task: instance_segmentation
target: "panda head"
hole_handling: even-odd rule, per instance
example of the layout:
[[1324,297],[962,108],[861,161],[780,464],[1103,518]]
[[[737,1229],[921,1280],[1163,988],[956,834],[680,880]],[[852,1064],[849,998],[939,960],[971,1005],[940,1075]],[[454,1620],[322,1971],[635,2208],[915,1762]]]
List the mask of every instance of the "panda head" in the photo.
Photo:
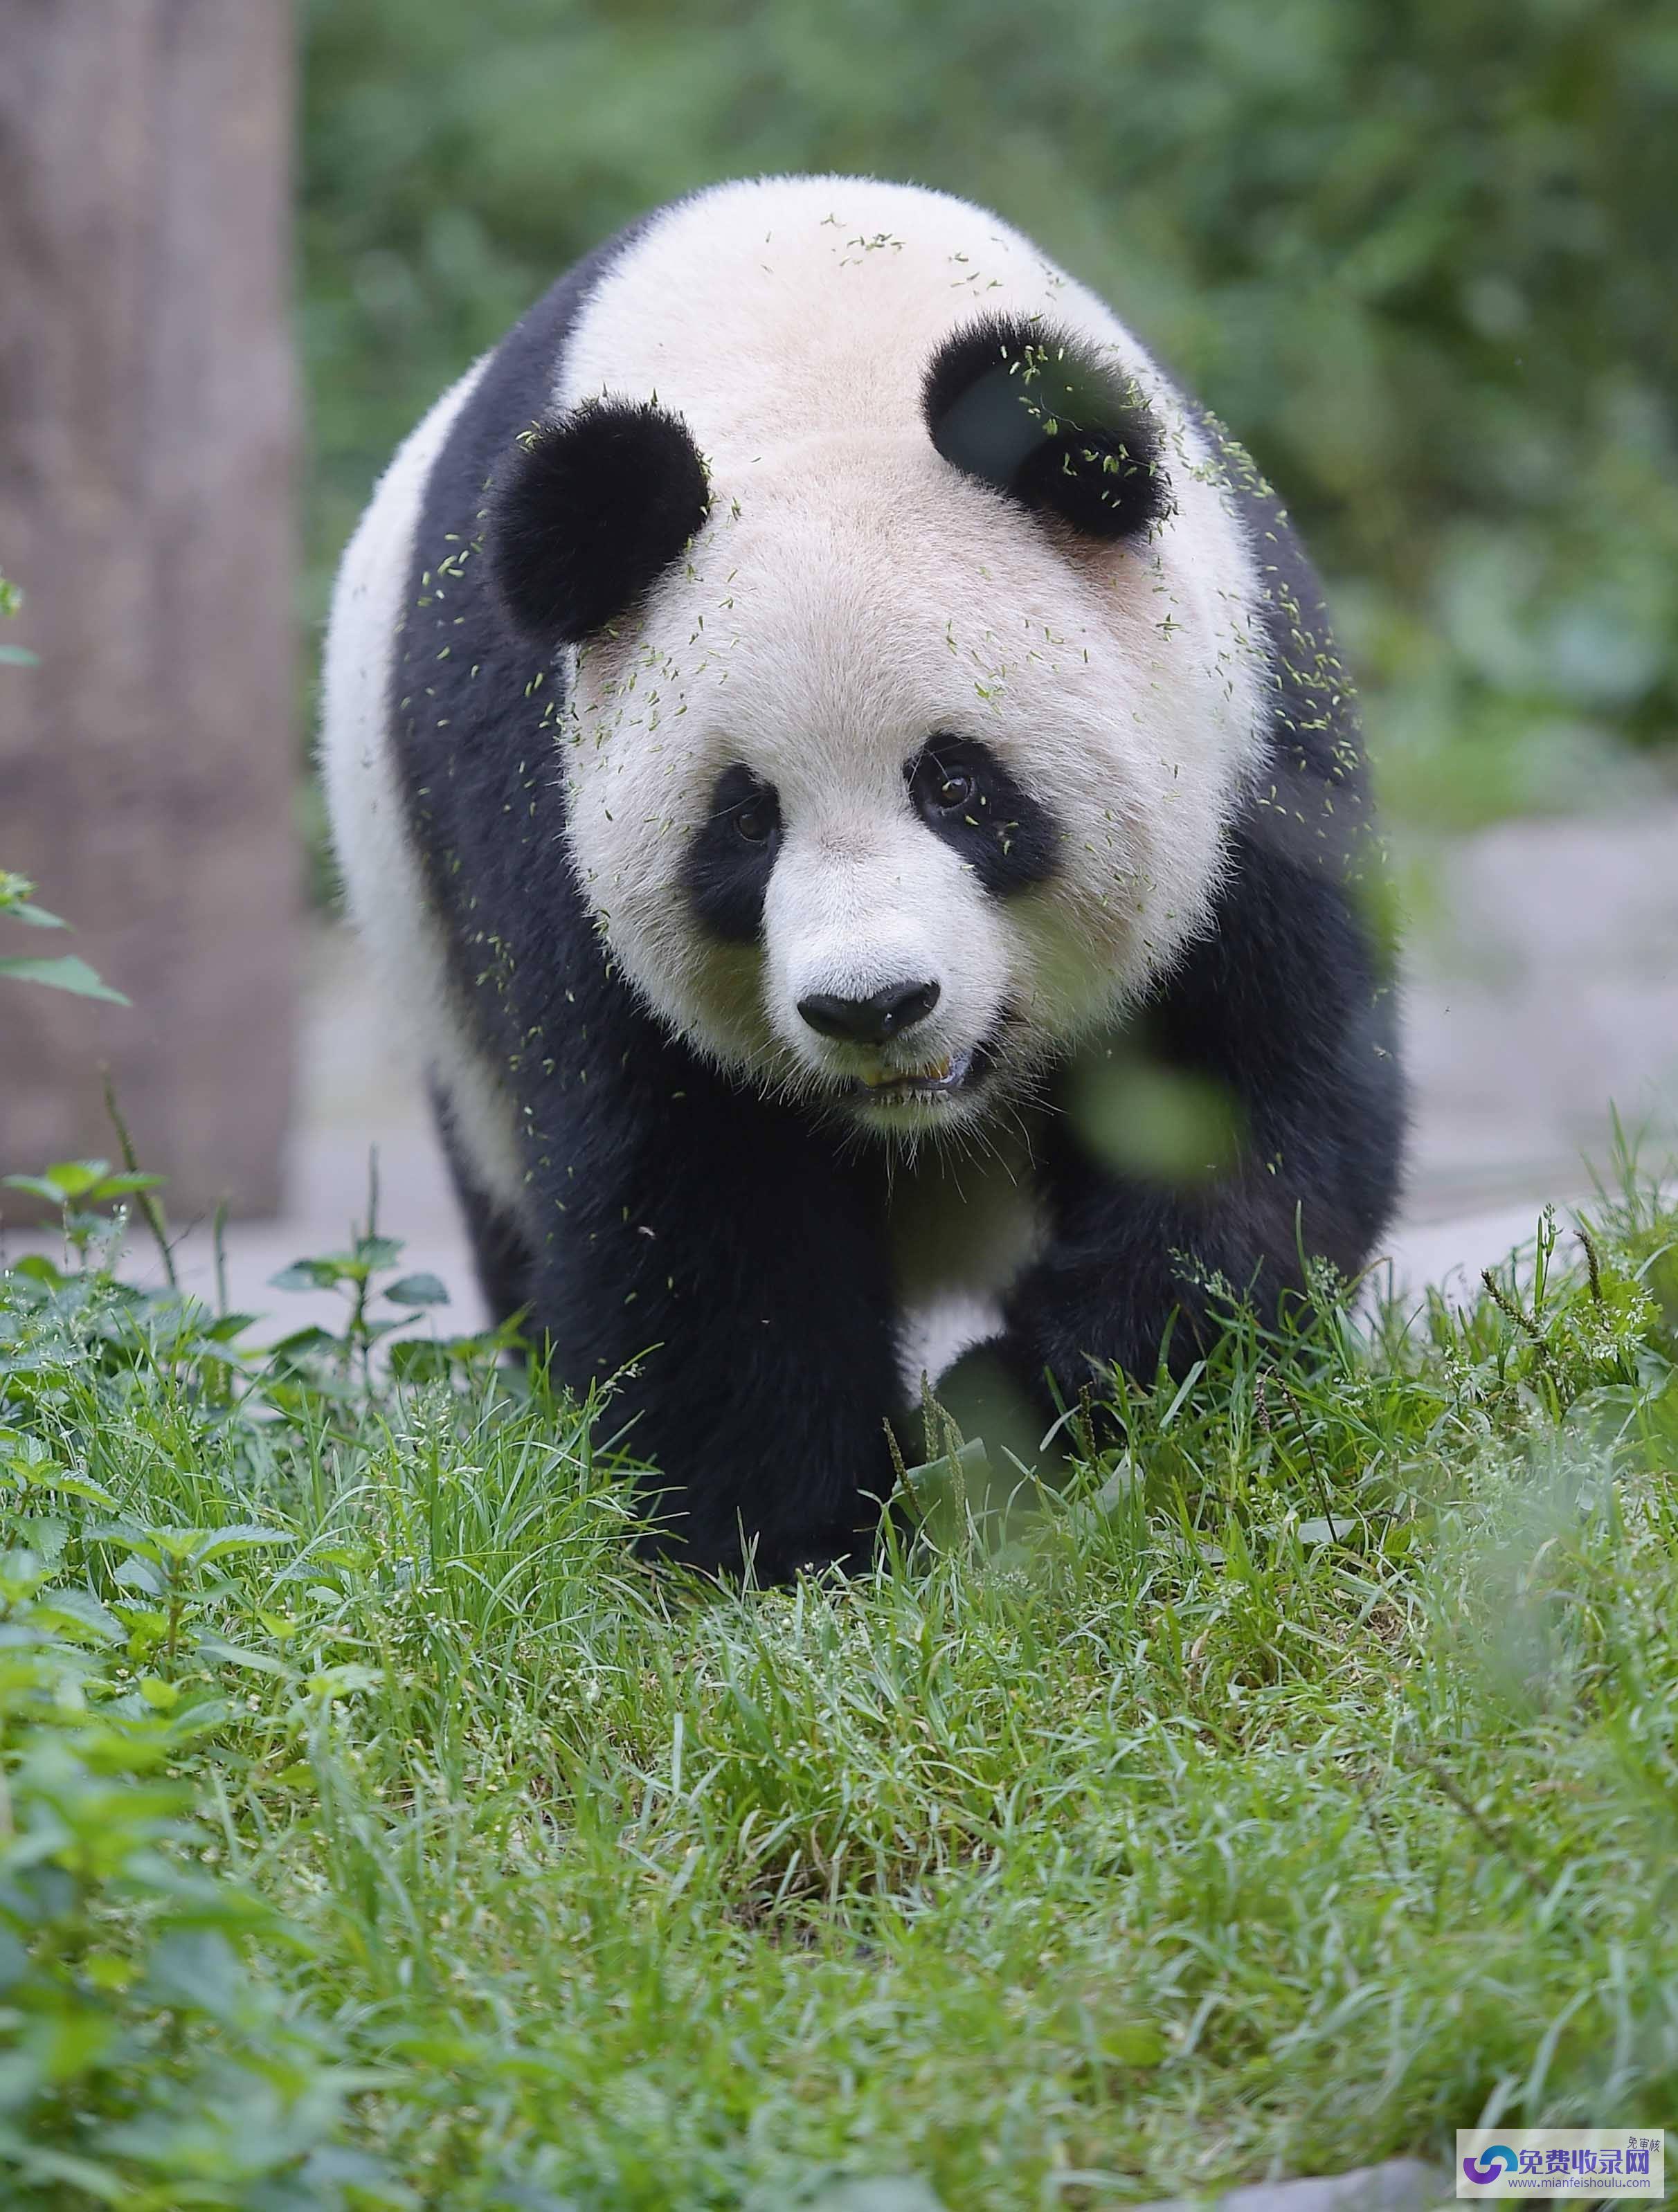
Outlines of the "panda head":
[[1100,347],[1030,321],[987,318],[954,331],[907,379],[903,420],[832,431],[817,422],[708,470],[683,417],[653,401],[590,400],[523,442],[491,507],[489,551],[513,623],[545,649],[577,651],[564,742],[570,860],[617,967],[660,1017],[707,1056],[769,1091],[891,1135],[959,1131],[1018,1097],[1049,1061],[1133,1001],[1206,915],[1249,704],[1231,662],[1228,624],[1175,534],[1180,474],[1158,405]]

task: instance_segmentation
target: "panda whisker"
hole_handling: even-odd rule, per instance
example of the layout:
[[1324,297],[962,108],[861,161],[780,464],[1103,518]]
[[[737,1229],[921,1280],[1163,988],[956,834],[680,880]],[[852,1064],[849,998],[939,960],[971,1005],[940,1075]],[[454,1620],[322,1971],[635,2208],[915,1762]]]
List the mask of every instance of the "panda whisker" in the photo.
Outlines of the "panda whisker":
[[974,1142],[1003,1172],[1011,1183],[1016,1180],[1012,1164],[995,1134],[988,1127],[979,1127],[974,1131]]

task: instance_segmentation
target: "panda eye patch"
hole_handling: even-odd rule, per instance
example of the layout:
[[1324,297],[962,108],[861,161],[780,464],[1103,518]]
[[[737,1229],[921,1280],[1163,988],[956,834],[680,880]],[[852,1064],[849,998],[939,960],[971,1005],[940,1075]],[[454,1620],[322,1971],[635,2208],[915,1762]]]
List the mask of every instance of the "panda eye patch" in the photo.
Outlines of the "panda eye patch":
[[713,787],[708,813],[691,836],[682,867],[683,885],[696,917],[710,933],[727,942],[751,943],[761,930],[764,898],[779,848],[781,819],[776,790],[742,763],[723,769]]
[[927,827],[958,853],[986,889],[1000,896],[1042,881],[1053,872],[1061,833],[1050,811],[1025,790],[988,746],[976,740],[938,735],[903,768],[911,803]]

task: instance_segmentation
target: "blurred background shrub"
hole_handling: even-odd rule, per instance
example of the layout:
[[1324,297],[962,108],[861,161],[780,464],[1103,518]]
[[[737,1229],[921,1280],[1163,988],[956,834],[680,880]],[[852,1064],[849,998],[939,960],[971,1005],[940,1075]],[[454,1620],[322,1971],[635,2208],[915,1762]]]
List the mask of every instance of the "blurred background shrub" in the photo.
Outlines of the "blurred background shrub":
[[308,0],[303,178],[303,336],[313,417],[307,606],[323,613],[332,562],[379,469],[432,398],[570,262],[639,210],[712,179],[764,171],[831,169],[916,179],[989,204],[1110,301],[1246,441],[1302,520],[1326,574],[1364,686],[1389,797],[1401,813],[1462,824],[1515,807],[1584,805],[1636,749],[1669,774],[1678,758],[1678,14],[1658,0],[772,0],[694,8],[673,0]]

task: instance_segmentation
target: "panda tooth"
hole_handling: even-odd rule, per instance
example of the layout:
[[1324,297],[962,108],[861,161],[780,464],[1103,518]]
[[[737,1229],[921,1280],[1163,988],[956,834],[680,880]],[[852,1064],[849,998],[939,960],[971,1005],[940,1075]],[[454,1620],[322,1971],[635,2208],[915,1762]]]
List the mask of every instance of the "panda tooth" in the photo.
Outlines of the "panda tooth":
[[863,1086],[871,1091],[891,1090],[912,1084],[942,1083],[949,1079],[954,1065],[952,1056],[947,1055],[937,1063],[920,1068],[903,1070],[883,1069],[874,1073],[860,1073],[859,1079]]

